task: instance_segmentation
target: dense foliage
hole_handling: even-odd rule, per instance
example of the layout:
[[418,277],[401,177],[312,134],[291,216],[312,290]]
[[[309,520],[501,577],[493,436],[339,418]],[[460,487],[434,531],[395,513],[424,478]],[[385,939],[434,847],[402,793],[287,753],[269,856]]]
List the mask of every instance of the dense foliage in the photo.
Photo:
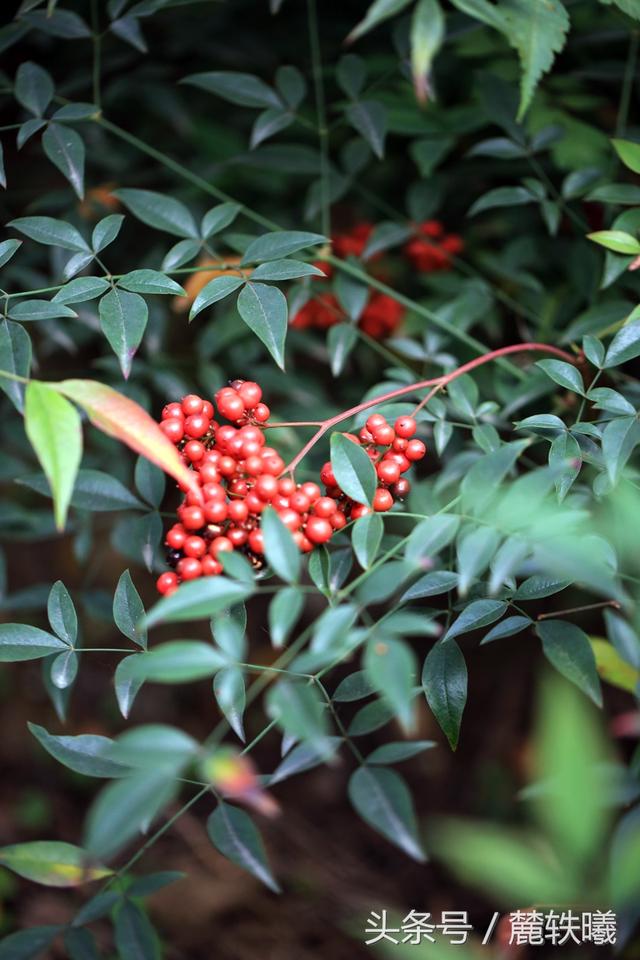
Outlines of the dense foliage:
[[[162,949],[143,900],[180,874],[144,873],[143,855],[196,801],[207,800],[207,834],[217,850],[279,893],[259,827],[281,811],[278,784],[315,767],[345,763],[353,813],[416,862],[432,857],[493,904],[510,910],[540,902],[617,911],[619,944],[628,948],[640,915],[640,751],[640,696],[638,404],[640,217],[640,129],[634,122],[640,0],[396,0],[317,6],[315,0],[217,3],[153,0],[78,3],[25,0],[1,30],[4,239],[0,243],[0,388],[3,394],[0,530],[3,542],[0,661],[40,661],[51,721],[20,733],[77,775],[104,779],[74,840],[31,840],[0,847],[0,864],[31,882],[90,890],[72,921],[10,932],[0,944],[2,960],[43,955],[157,957]],[[426,705],[443,733],[438,751],[455,750],[465,734],[469,650],[480,645],[515,645],[527,635],[540,642],[532,668],[542,687],[519,826],[441,818],[425,827],[398,762],[428,763],[436,742],[421,735]],[[82,695],[84,662],[98,652],[126,727],[114,736],[74,729],[74,699]],[[201,740],[165,720],[153,684],[186,685],[212,683],[213,729]],[[25,543],[34,555],[52,539],[61,542],[70,574],[16,585],[10,559]],[[111,953],[99,954],[93,930],[112,923]],[[272,770],[254,759],[268,741],[282,757]],[[267,629],[273,654],[255,659],[255,638]]]

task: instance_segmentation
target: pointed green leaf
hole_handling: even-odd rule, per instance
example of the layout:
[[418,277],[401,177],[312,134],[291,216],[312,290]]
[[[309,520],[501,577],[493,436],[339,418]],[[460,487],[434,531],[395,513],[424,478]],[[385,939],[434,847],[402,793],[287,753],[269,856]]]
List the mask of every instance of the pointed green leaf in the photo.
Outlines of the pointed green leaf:
[[453,750],[457,748],[461,721],[467,698],[467,669],[463,654],[455,641],[447,640],[436,644],[428,654],[423,667],[422,684],[427,701],[435,717],[446,736]]
[[263,844],[259,833],[249,815],[244,811],[232,805],[220,802],[217,808],[210,816],[207,822],[207,831],[214,846],[227,858],[252,874],[274,892],[279,893],[280,889],[273,876],[268,864]]
[[410,793],[403,779],[394,771],[381,767],[362,766],[354,772],[349,782],[348,791],[350,799],[357,813],[372,827],[414,859],[422,863],[426,858],[420,844],[414,810]]

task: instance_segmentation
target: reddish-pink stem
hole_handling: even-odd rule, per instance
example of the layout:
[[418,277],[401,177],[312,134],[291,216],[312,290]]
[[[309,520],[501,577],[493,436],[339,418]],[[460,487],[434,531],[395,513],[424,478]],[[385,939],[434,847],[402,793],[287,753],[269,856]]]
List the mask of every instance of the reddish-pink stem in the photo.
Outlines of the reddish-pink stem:
[[[574,363],[574,357],[566,352],[551,345],[533,342],[506,346],[476,358],[462,365],[449,374],[404,386],[366,401],[325,420],[314,435],[303,447],[282,472],[292,472],[323,435],[339,423],[369,408],[428,387],[434,387],[438,390],[454,379],[475,368],[500,357],[519,352],[543,352],[550,353],[569,363]],[[416,409],[420,408],[437,391],[433,390]]]

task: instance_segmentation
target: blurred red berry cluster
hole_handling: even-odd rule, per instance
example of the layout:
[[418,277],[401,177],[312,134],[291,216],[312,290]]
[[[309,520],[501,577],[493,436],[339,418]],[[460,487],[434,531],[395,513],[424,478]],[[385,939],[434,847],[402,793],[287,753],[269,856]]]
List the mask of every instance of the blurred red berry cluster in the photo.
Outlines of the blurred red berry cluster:
[[[446,234],[443,226],[439,221],[430,220],[415,226],[415,235],[404,245],[403,252],[413,267],[421,273],[448,270],[451,266],[451,258],[463,249],[462,239],[457,234]],[[401,323],[405,309],[391,296],[372,290],[358,321],[358,326],[367,334],[376,339],[384,339],[392,335]],[[347,320],[346,313],[333,293],[325,292],[312,297],[292,316],[291,325],[299,329],[314,328],[325,329]],[[332,250],[338,258],[362,257],[374,228],[373,224],[362,220],[347,232],[335,234],[332,238]],[[324,273],[327,278],[331,278],[333,272],[331,266],[324,261],[316,264]],[[381,254],[371,256],[371,262],[379,261]]]
[[[266,444],[265,429],[271,411],[262,401],[262,390],[256,382],[236,380],[215,394],[214,403],[192,394],[165,406],[159,427],[178,448],[185,463],[197,474],[201,497],[189,491],[177,509],[177,522],[168,530],[165,542],[168,549],[167,562],[174,569],[161,574],[156,585],[161,594],[171,594],[181,582],[222,573],[221,553],[239,549],[257,570],[263,565],[264,543],[260,516],[267,506],[273,507],[303,553],[327,541],[350,520],[371,512],[368,506],[354,502],[341,491],[329,462],[323,467],[320,478],[326,488],[324,496],[318,483],[298,483],[291,477],[281,477],[286,465],[276,450]],[[427,452],[423,442],[413,438],[417,425],[411,417],[400,417],[392,428],[380,414],[372,414],[358,436],[346,435],[365,448],[375,465],[379,483],[373,502],[373,510],[386,511],[409,491],[409,482],[401,475]],[[231,423],[221,424],[213,417],[217,415]]]

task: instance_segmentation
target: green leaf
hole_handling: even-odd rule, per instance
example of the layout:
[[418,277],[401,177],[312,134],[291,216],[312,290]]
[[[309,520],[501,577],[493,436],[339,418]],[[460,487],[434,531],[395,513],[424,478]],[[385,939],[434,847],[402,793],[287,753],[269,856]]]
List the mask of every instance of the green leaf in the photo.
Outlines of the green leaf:
[[217,670],[227,665],[227,659],[210,644],[199,641],[178,640],[160,644],[149,651],[138,655],[131,665],[129,672],[134,679],[164,683],[175,683],[188,682],[213,676]]
[[269,787],[279,782],[324,763],[329,762],[343,743],[342,739],[338,737],[327,737],[324,742],[322,751],[310,743],[301,743],[288,752],[269,779]]
[[467,698],[467,669],[463,654],[456,642],[443,637],[443,640],[435,644],[425,659],[422,675],[422,684],[427,701],[435,717],[446,736],[453,750],[457,749],[461,721]]
[[377,767],[369,767],[365,765],[357,769],[350,778],[348,789],[349,797],[356,811],[368,824],[415,860],[422,863],[426,858],[420,844],[414,810],[410,793],[403,779],[395,771]]
[[55,633],[66,643],[72,646],[76,643],[78,631],[78,623],[76,611],[72,600],[62,581],[58,580],[53,585],[48,597],[47,610],[49,622]]
[[293,259],[278,259],[261,264],[252,271],[251,280],[281,281],[309,276],[317,276],[322,277],[326,276],[323,271],[311,264]]
[[603,705],[599,678],[597,674],[595,657],[587,635],[576,625],[565,621],[549,619],[536,623],[536,631],[542,642],[544,654],[552,665],[564,676],[577,686],[599,706]]
[[117,701],[120,711],[125,719],[128,717],[135,698],[142,686],[144,682],[134,675],[134,668],[137,655],[133,654],[122,659],[116,669],[114,677],[114,683]]
[[353,29],[347,38],[346,42],[351,43],[387,19],[397,14],[407,7],[411,0],[374,0],[367,9],[365,16]]
[[341,433],[333,432],[330,439],[332,469],[338,484],[344,493],[358,503],[371,505],[377,486],[377,479],[374,466],[364,449]]
[[348,106],[345,113],[347,121],[363,138],[368,144],[375,155],[381,160],[384,156],[384,148],[388,124],[387,110],[383,104],[378,101],[370,100],[355,101]]
[[347,54],[339,58],[336,68],[336,81],[344,93],[353,99],[357,99],[363,87],[366,80],[367,72],[366,64],[362,57],[352,54]]
[[640,428],[637,418],[633,417],[619,417],[609,422],[602,433],[602,453],[608,475],[612,485],[617,482],[634,448],[640,441]]
[[[28,378],[31,370],[32,350],[31,341],[28,334],[21,325],[10,320],[2,319],[0,323],[0,369],[18,376]],[[25,388],[24,384],[4,377],[0,377],[0,388],[9,398],[20,414],[24,408],[24,398]]]
[[243,722],[243,715],[246,703],[245,684],[242,672],[238,667],[226,667],[218,671],[214,677],[213,688],[217,703],[230,726],[241,740],[245,741]]
[[405,730],[411,730],[414,723],[414,716],[412,694],[417,673],[417,664],[415,656],[408,644],[398,640],[378,639],[372,636],[365,649],[364,666],[375,687],[388,702]]
[[460,518],[451,514],[439,514],[425,519],[415,526],[410,535],[405,551],[406,559],[417,566],[421,566],[423,561],[434,556],[452,541],[459,528]]
[[240,212],[241,208],[239,204],[230,202],[226,202],[218,205],[212,208],[204,215],[201,225],[201,234],[204,240],[217,233],[231,225]]
[[165,622],[174,622],[207,618],[227,608],[243,601],[255,591],[252,583],[241,583],[221,576],[183,583],[176,592],[156,603],[146,615],[143,625],[149,627]]
[[583,396],[585,395],[585,389],[581,374],[572,364],[558,360],[551,359],[547,360],[537,361],[536,366],[540,367],[553,381],[566,388]]
[[100,107],[94,103],[86,102],[75,102],[66,104],[56,110],[52,115],[52,119],[70,122],[91,119],[96,119],[100,112]]
[[306,95],[307,89],[306,81],[303,74],[295,67],[288,65],[282,65],[276,72],[275,80],[277,89],[287,104],[294,110],[298,107]]
[[61,247],[75,252],[90,253],[90,248],[77,229],[67,222],[44,216],[37,216],[14,219],[8,224],[23,233],[31,239],[43,244]]
[[96,253],[102,250],[116,239],[124,221],[124,215],[120,214],[113,214],[105,217],[100,220],[93,229],[92,238],[92,248]]
[[243,278],[235,276],[219,276],[208,282],[196,297],[191,308],[189,316],[190,321],[199,313],[204,309],[234,292],[244,284]]
[[606,410],[621,416],[634,416],[636,412],[632,404],[618,392],[610,388],[602,387],[603,388],[596,387],[589,390],[588,395],[588,399],[594,402],[594,409],[599,409]]
[[565,589],[570,585],[571,581],[543,575],[533,575],[522,583],[515,592],[514,599],[519,600],[527,600],[542,599],[560,592]]
[[[87,469],[80,469],[77,475],[70,503],[75,507],[93,512],[104,512],[126,510],[139,510],[144,509],[144,504],[133,495],[121,482],[111,475],[97,470]],[[37,474],[19,478],[18,482],[43,495],[50,496],[50,488],[46,478],[41,474]]]
[[565,497],[580,472],[582,464],[582,455],[580,446],[572,434],[565,432],[554,438],[549,451],[549,464],[554,474],[554,482],[560,503]]
[[115,911],[114,926],[114,940],[120,957],[125,957],[131,960],[160,960],[161,953],[158,937],[148,917],[139,905],[125,898]]
[[522,631],[530,626],[533,622],[529,617],[517,615],[506,618],[490,630],[481,641],[481,645],[511,636]]
[[147,829],[161,809],[169,803],[175,792],[175,783],[167,778],[166,772],[145,771],[116,781],[103,788],[94,801],[89,811],[85,827],[85,847],[96,857],[111,857],[121,849],[143,829]]
[[51,681],[54,687],[60,690],[64,690],[72,685],[76,678],[78,670],[78,657],[74,650],[68,650],[55,657],[50,669],[50,675]]
[[401,598],[401,602],[405,602],[430,596],[438,595],[449,591],[455,588],[458,583],[458,573],[450,571],[435,571],[422,577],[407,589]]
[[271,137],[290,126],[294,123],[295,118],[290,110],[279,107],[273,107],[265,110],[257,117],[252,129],[250,139],[250,147],[252,150]]
[[175,198],[152,191],[136,189],[119,189],[113,193],[136,217],[151,227],[182,237],[194,239],[198,238],[198,231],[194,220],[188,208]]
[[144,649],[147,647],[147,634],[145,628],[138,626],[145,613],[145,609],[139,594],[132,580],[129,570],[125,570],[119,578],[113,601],[113,613],[114,621],[121,633]]
[[54,95],[54,85],[49,73],[41,67],[30,61],[20,63],[16,75],[14,93],[18,102],[37,117],[42,117]]
[[47,478],[53,495],[56,526],[61,531],[64,527],[74,485],[82,454],[82,434],[80,416],[71,403],[46,384],[32,380],[27,386],[25,396],[25,431]]
[[56,637],[38,628],[29,625],[12,623],[0,624],[0,662],[9,662],[22,661],[41,658],[50,654],[69,650],[68,645]]
[[478,528],[461,536],[457,544],[457,564],[459,576],[458,589],[459,593],[464,596],[474,580],[482,575],[495,555],[500,539],[500,533],[491,527],[487,526]]
[[238,297],[237,307],[241,317],[246,324],[264,344],[280,368],[284,369],[284,350],[287,327],[288,310],[286,298],[279,288],[260,283],[245,283]]
[[186,239],[178,242],[170,249],[163,259],[162,266],[163,270],[169,272],[183,266],[197,256],[201,248],[200,242],[195,240]]
[[394,717],[394,711],[386,700],[378,699],[366,705],[359,710],[353,718],[348,727],[347,732],[349,736],[363,736],[375,731],[388,724]]
[[626,167],[635,173],[640,175],[640,144],[632,141],[621,139],[613,139],[611,142],[620,159]]
[[332,376],[337,377],[342,372],[349,356],[358,339],[358,335],[357,328],[351,323],[339,323],[330,327],[327,336],[327,347],[330,355]]
[[632,184],[620,183],[609,183],[597,187],[589,193],[586,199],[591,202],[607,203],[625,205],[632,205],[637,206],[640,202],[640,187]]
[[482,599],[473,601],[467,605],[443,637],[444,642],[462,634],[488,625],[496,621],[504,614],[508,605],[505,601],[489,599]]
[[22,241],[14,239],[11,239],[0,242],[0,267],[4,266],[13,256],[22,245]]
[[328,730],[326,706],[316,686],[300,681],[286,679],[278,682],[267,694],[266,705],[268,715],[287,733],[298,739],[310,742],[316,746],[320,752],[324,751]]
[[276,92],[258,77],[250,74],[232,71],[214,71],[193,74],[186,77],[180,82],[195,86],[214,94],[229,102],[241,106],[257,108],[266,107],[278,107],[282,108],[283,104]]
[[510,43],[518,52],[522,67],[521,94],[517,120],[522,120],[530,105],[537,85],[542,75],[551,68],[556,54],[563,49],[570,24],[567,12],[560,0],[547,0],[543,3],[530,4],[528,0],[502,0],[499,11],[504,20],[504,31]]
[[261,526],[264,538],[264,550],[267,561],[280,578],[290,583],[297,581],[300,571],[301,555],[290,531],[285,525],[272,507],[267,507],[261,515]]
[[118,280],[118,286],[135,293],[154,294],[161,294],[182,296],[186,295],[186,291],[177,283],[159,271],[147,269],[139,269],[127,273]]
[[36,841],[8,846],[0,848],[0,865],[5,866],[22,877],[47,886],[60,887],[74,886],[108,876],[113,873],[108,868],[93,864],[87,852],[72,844],[52,841]]
[[31,928],[8,935],[0,941],[0,960],[31,960],[42,955],[42,951],[52,944],[58,935],[65,929],[61,925],[46,925]]
[[39,300],[21,300],[14,306],[10,308],[8,314],[11,318],[22,322],[29,321],[37,321],[60,318],[60,317],[75,318],[77,314],[67,306],[53,301]]
[[29,730],[47,752],[66,767],[85,776],[105,778],[113,778],[130,775],[131,768],[111,759],[109,755],[113,747],[113,740],[103,736],[90,734],[74,736],[59,736],[50,734],[45,728],[28,722]]
[[610,344],[607,350],[604,362],[606,368],[618,366],[640,355],[640,320],[636,320],[625,324],[616,334]]
[[160,507],[165,492],[166,480],[164,473],[144,456],[140,456],[136,462],[134,478],[136,488],[143,498],[151,505],[156,508]]
[[94,935],[87,929],[72,927],[68,927],[63,934],[64,946],[67,951],[69,960],[99,960],[99,956]]
[[314,246],[322,245],[329,242],[328,238],[320,234],[303,231],[276,231],[259,237],[252,241],[247,248],[242,259],[242,264],[257,263],[265,261],[277,261],[303,249]]
[[630,234],[620,230],[605,230],[589,233],[587,238],[613,252],[635,256],[640,254],[640,242]]
[[421,741],[413,741],[395,742],[387,743],[375,749],[366,759],[366,764],[372,764],[383,765],[395,763],[410,759],[427,750],[437,746],[436,741],[426,740]]
[[101,277],[81,277],[72,280],[60,289],[53,298],[52,303],[58,303],[65,304],[82,302],[86,302],[95,299],[109,289],[109,283]]
[[42,135],[42,144],[46,155],[71,184],[76,194],[81,200],[84,196],[84,181],[85,149],[83,141],[77,132],[68,125],[50,122]]
[[297,587],[287,587],[277,591],[270,602],[268,615],[271,643],[275,648],[279,648],[285,644],[304,607],[304,595]]
[[411,26],[410,40],[411,50],[411,63],[415,90],[419,101],[424,102],[428,99],[429,87],[429,75],[433,59],[443,42],[445,33],[445,23],[443,14],[438,0],[419,0],[414,10]]
[[249,815],[244,811],[232,805],[220,802],[217,808],[210,816],[207,822],[207,832],[216,849],[231,861],[252,874],[274,892],[279,893],[280,889],[271,872],[260,835]]
[[474,202],[468,211],[467,216],[473,216],[488,209],[516,206],[536,202],[536,197],[527,189],[523,187],[499,187],[489,191]]
[[124,292],[118,289],[113,289],[100,299],[99,310],[101,328],[119,361],[123,376],[127,379],[131,371],[132,361],[146,329],[148,317],[148,309],[145,301],[139,294]]
[[357,519],[352,528],[352,541],[353,549],[359,564],[364,569],[368,569],[376,558],[384,530],[384,523],[379,514],[371,513]]
[[147,724],[126,731],[120,735],[111,748],[110,757],[116,761],[137,769],[147,769],[156,772],[161,770],[173,776],[177,776],[199,751],[199,744],[189,735],[177,728],[164,724]]

